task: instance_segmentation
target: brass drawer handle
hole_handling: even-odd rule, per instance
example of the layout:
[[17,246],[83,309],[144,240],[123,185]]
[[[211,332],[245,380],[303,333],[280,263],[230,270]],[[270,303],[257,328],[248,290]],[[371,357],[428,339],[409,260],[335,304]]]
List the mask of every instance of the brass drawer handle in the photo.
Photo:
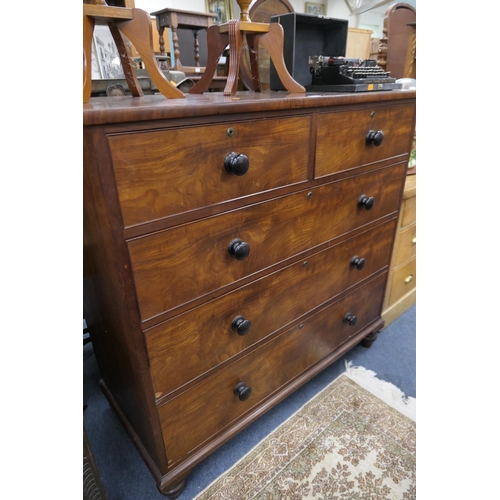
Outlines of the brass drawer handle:
[[411,240],[411,244],[412,246],[416,245],[416,237]]
[[413,275],[411,274],[404,280],[405,284],[408,284],[412,282],[413,280]]

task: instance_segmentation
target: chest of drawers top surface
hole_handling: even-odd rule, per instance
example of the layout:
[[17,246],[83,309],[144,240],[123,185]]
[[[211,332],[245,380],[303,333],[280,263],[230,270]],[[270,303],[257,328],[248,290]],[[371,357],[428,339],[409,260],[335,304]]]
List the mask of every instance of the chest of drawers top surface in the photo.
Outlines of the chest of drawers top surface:
[[291,111],[295,109],[303,109],[328,106],[338,106],[354,104],[385,102],[416,98],[416,91],[410,90],[395,90],[388,92],[373,92],[350,94],[333,93],[325,94],[314,93],[292,94],[277,92],[241,92],[233,96],[224,96],[218,92],[208,93],[200,95],[189,95],[182,99],[167,99],[161,95],[149,95],[138,98],[124,97],[105,97],[91,98],[89,102],[83,105],[83,125],[93,125],[156,120],[233,114],[266,111]]

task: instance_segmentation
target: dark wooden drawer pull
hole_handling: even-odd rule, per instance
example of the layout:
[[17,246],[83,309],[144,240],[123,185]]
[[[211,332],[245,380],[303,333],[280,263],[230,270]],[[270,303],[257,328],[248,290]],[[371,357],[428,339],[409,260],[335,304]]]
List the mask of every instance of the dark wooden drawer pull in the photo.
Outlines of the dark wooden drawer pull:
[[249,333],[249,332],[251,328],[252,324],[249,320],[245,319],[242,315],[237,315],[233,320],[231,324],[231,328],[239,334],[237,335],[243,336]]
[[344,323],[348,323],[350,327],[354,326],[356,324],[357,320],[357,316],[352,314],[352,313],[349,312],[344,316],[343,321]]
[[234,152],[230,152],[226,157],[224,161],[224,167],[227,172],[234,175],[238,176],[242,176],[248,171],[249,167],[249,161],[248,157],[244,154],[239,154]]
[[363,258],[361,258],[357,256],[355,256],[351,259],[350,266],[353,267],[357,267],[355,268],[361,271],[365,266],[366,262],[367,261]]
[[230,242],[228,249],[228,253],[233,257],[238,260],[245,260],[249,255],[250,251],[250,247],[248,243],[244,242],[239,239],[235,239]]
[[382,130],[379,130],[375,132],[374,130],[370,130],[367,134],[366,139],[366,144],[369,145],[373,144],[377,147],[381,145],[382,143],[384,138],[384,134]]
[[240,401],[244,401],[248,399],[250,396],[252,391],[250,387],[246,386],[245,382],[240,382],[236,387],[234,390],[234,394],[237,395]]
[[367,210],[371,210],[373,207],[375,202],[374,197],[370,196],[369,197],[364,194],[359,198],[358,202],[358,206],[359,208],[363,208]]

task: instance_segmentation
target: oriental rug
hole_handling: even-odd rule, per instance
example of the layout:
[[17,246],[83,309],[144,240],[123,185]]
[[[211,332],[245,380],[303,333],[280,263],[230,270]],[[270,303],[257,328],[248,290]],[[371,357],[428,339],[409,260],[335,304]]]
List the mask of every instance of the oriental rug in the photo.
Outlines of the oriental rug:
[[416,443],[415,398],[405,398],[403,393],[393,385],[376,378],[374,372],[346,364],[346,371],[331,383],[276,429],[230,469],[198,495],[195,500],[306,500],[416,500]]

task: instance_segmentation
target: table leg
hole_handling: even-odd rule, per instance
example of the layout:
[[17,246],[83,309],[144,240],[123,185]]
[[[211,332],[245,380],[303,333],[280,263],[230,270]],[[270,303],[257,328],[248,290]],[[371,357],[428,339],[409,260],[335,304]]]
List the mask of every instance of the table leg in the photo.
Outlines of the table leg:
[[229,61],[229,67],[227,81],[223,93],[226,96],[233,95],[236,93],[238,84],[239,68],[242,44],[242,38],[243,34],[240,30],[239,25],[239,21],[235,20],[231,20],[228,22],[229,28],[229,44],[230,48]]
[[189,93],[194,94],[202,94],[209,86],[212,81],[216,71],[218,61],[229,41],[229,37],[227,33],[220,34],[218,30],[218,25],[212,25],[207,30],[207,44],[208,50],[207,59],[207,63],[205,70],[200,79],[194,86],[189,89]]
[[[116,23],[121,32],[128,38],[135,47],[142,59],[151,78],[160,92],[168,98],[184,98],[184,94],[170,83],[160,69],[153,51],[152,32],[150,17],[146,11],[136,8],[132,9],[134,17],[132,20],[122,21]],[[150,35],[146,37],[145,33]]]
[[293,79],[289,73],[284,62],[283,53],[284,40],[283,29],[281,25],[277,23],[269,23],[269,32],[258,36],[260,42],[267,51],[274,64],[276,70],[281,81],[286,89],[290,92],[305,92],[305,88]]

